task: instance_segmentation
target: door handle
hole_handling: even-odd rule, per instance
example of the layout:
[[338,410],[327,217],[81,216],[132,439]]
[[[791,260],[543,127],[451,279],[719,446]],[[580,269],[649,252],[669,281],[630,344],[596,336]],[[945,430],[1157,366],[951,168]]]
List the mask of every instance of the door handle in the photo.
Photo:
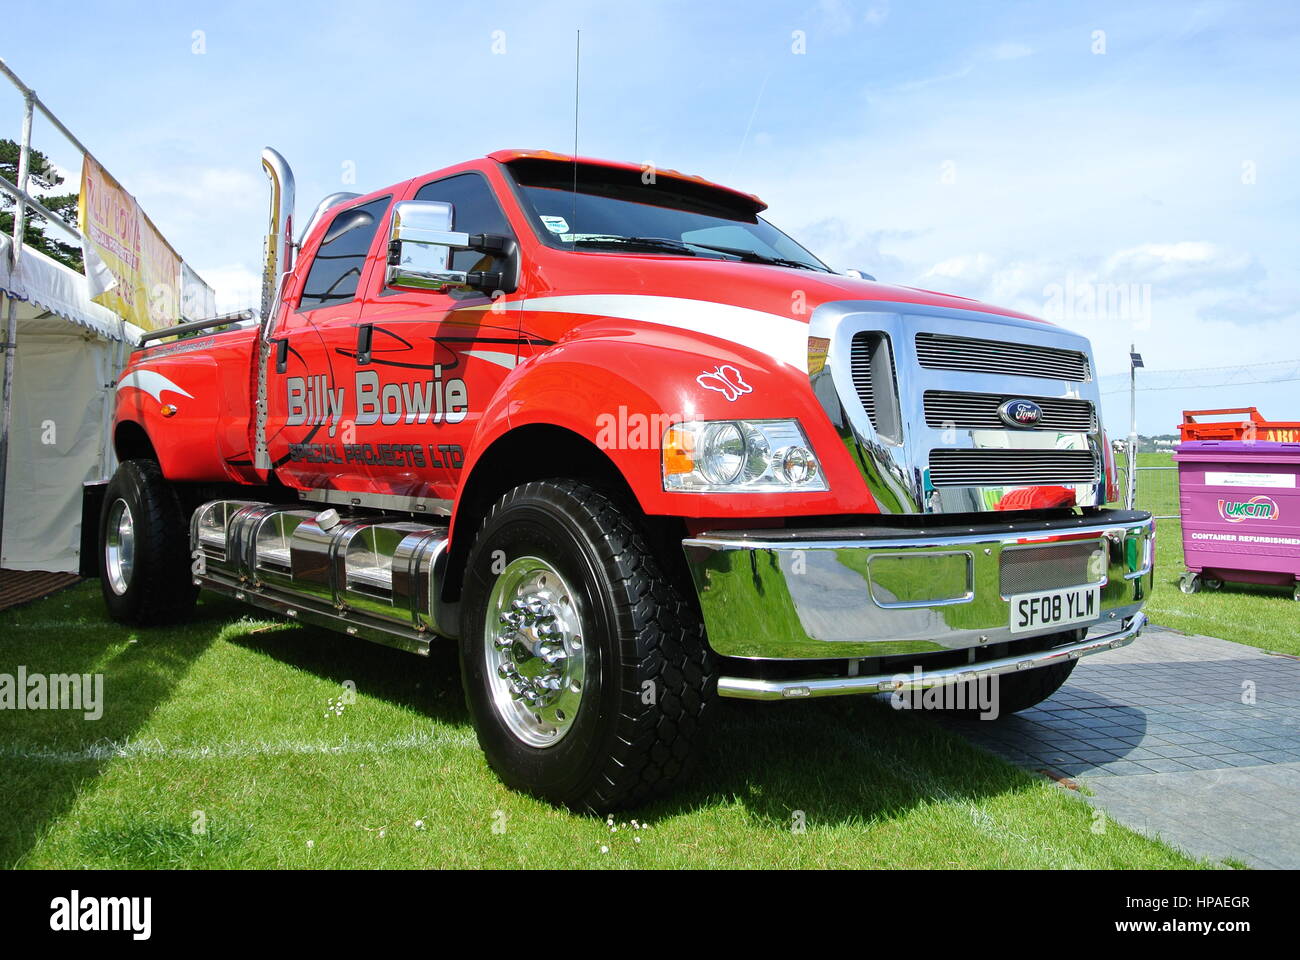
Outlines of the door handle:
[[287,359],[289,348],[289,342],[287,337],[276,340],[276,363],[275,370],[277,374],[282,374],[286,372],[287,368]]
[[371,352],[373,336],[373,324],[360,324],[358,328],[356,355],[356,361],[358,365],[368,365],[371,361]]

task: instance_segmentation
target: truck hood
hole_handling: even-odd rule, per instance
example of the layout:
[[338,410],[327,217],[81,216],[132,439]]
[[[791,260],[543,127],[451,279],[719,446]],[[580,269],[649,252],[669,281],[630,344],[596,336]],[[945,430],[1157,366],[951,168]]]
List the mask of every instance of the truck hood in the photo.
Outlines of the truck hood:
[[1034,317],[960,296],[794,268],[713,259],[655,255],[563,251],[551,258],[542,271],[550,289],[528,299],[525,310],[620,318],[689,330],[749,347],[802,369],[806,364],[807,326],[814,311],[825,303],[851,301],[882,306],[911,305],[988,314],[991,322],[1003,318],[1018,322],[1046,323]]

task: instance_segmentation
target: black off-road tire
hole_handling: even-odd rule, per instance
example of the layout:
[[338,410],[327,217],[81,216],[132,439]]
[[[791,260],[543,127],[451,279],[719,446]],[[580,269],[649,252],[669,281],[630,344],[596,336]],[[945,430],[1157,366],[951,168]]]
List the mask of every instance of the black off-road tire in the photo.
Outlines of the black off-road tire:
[[[158,464],[154,460],[137,459],[121,462],[107,486],[99,520],[99,571],[102,591],[110,615],[115,621],[135,625],[156,625],[182,621],[192,610],[199,590],[192,582],[188,519],[175,486],[166,481]],[[119,563],[115,574],[110,559],[110,520],[116,517],[119,502],[130,511],[134,550],[129,572],[125,576]]]
[[1022,672],[1003,674],[998,677],[997,692],[998,718],[1004,718],[1037,705],[1053,696],[1067,681],[1078,661],[1068,660],[1063,662]]
[[[506,785],[571,808],[599,813],[642,803],[682,779],[704,742],[716,703],[716,659],[708,648],[696,607],[664,572],[636,523],[614,501],[589,486],[566,479],[530,482],[506,493],[487,513],[470,552],[463,595],[460,655],[464,691],[480,744],[491,767]],[[487,645],[487,612],[499,575],[515,560],[538,557],[560,574],[578,600],[585,634],[582,646],[587,664],[579,705],[563,738],[547,746],[532,746],[510,728],[494,698]]]

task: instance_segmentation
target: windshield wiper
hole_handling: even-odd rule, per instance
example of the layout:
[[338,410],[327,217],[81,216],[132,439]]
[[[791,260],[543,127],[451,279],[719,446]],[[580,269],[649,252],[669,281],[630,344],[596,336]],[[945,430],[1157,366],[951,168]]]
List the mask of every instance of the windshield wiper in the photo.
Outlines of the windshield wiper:
[[695,251],[683,242],[665,238],[612,235],[590,235],[576,238],[571,243],[578,244],[616,244],[640,247],[649,250],[670,252],[692,256],[696,255]]
[[735,256],[744,261],[792,267],[823,272],[822,268],[800,261],[774,256],[769,256],[752,250],[707,244],[690,241],[685,241],[692,246]]
[[693,241],[679,241],[668,238],[609,235],[593,235],[577,238],[572,243],[577,244],[620,244],[639,247],[649,250],[670,252],[693,256],[697,256],[694,247],[735,257],[741,261],[792,267],[822,272],[830,271],[801,261],[762,254],[752,250],[700,243]]

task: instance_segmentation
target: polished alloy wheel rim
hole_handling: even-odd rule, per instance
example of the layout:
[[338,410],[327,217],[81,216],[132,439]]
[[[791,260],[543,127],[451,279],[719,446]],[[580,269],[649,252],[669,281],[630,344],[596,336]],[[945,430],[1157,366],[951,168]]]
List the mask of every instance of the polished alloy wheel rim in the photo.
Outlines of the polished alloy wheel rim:
[[532,747],[545,748],[555,745],[569,732],[577,716],[585,682],[585,639],[577,602],[568,585],[549,563],[536,557],[522,557],[508,564],[495,583],[486,608],[484,638],[488,681],[495,710],[516,738]]
[[107,540],[105,548],[107,574],[111,588],[119,596],[124,594],[129,586],[133,569],[135,548],[134,537],[133,518],[129,507],[124,500],[118,499],[111,505],[107,528]]

